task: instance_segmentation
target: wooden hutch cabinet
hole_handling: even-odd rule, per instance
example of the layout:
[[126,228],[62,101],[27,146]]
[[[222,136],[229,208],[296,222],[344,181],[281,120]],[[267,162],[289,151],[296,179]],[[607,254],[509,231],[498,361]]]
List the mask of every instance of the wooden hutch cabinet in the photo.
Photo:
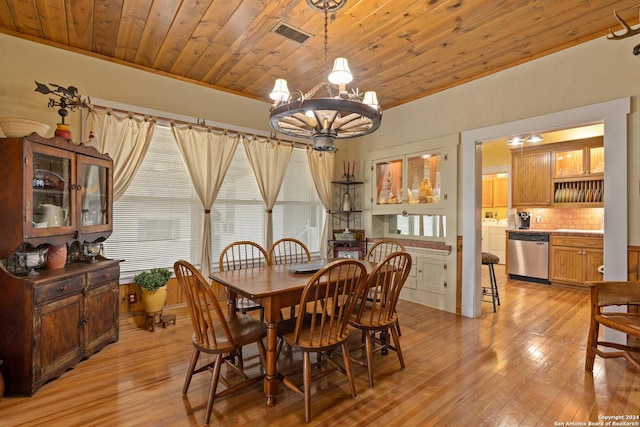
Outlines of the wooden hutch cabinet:
[[[4,210],[0,220],[0,283],[3,295],[0,299],[0,356],[7,394],[33,395],[45,382],[57,377],[82,360],[119,338],[119,303],[118,299],[119,261],[85,256],[82,243],[102,242],[112,233],[112,159],[94,149],[56,137],[47,140],[34,133],[23,138],[0,138],[0,157],[4,161],[0,173],[0,200]],[[61,245],[67,246],[67,258],[64,267],[57,269],[31,268],[24,263],[24,254]]]

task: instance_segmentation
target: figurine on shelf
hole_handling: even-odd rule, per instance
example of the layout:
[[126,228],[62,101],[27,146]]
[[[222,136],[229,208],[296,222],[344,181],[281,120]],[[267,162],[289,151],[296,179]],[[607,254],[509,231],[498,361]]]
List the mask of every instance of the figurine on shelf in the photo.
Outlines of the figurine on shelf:
[[424,178],[421,184],[419,194],[419,199],[420,203],[431,203],[432,201],[433,191],[431,183],[429,179],[430,178]]

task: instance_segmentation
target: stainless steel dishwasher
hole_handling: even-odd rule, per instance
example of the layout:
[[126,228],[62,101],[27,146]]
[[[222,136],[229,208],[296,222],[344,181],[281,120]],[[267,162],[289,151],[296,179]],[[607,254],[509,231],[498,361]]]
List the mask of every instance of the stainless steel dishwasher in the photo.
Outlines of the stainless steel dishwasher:
[[537,232],[509,232],[508,243],[508,262],[507,267],[510,278],[543,283],[548,283],[549,275],[549,233]]

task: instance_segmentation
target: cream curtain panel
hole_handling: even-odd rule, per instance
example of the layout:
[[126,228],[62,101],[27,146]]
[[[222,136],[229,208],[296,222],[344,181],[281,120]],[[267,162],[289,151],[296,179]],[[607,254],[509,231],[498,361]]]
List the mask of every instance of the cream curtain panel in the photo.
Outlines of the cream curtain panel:
[[107,110],[102,111],[91,110],[87,117],[87,129],[93,133],[94,138],[85,144],[91,146],[103,153],[108,153],[113,160],[113,202],[117,201],[125,192],[132,181],[142,162],[154,133],[157,121],[148,117],[141,118],[131,114],[121,117]]
[[334,173],[335,159],[335,153],[331,152],[323,152],[314,150],[311,146],[307,148],[307,156],[310,169],[314,182],[318,196],[326,212],[325,222],[322,231],[320,245],[320,253],[323,258],[327,256],[328,250],[327,243],[329,238],[331,215],[329,215],[333,200],[333,196],[332,181]]
[[244,145],[247,157],[251,166],[265,206],[266,223],[265,232],[265,246],[268,251],[273,243],[273,223],[272,210],[277,200],[278,195],[287,170],[287,166],[293,152],[293,144],[282,144],[278,142],[270,140],[263,140],[244,138]]
[[202,232],[200,269],[205,279],[209,276],[213,260],[212,256],[211,225],[211,208],[216,199],[226,173],[232,160],[241,135],[231,136],[223,132],[216,132],[210,129],[186,127],[179,127],[172,123],[171,129],[185,163],[186,168],[190,176],[196,192],[204,210]]

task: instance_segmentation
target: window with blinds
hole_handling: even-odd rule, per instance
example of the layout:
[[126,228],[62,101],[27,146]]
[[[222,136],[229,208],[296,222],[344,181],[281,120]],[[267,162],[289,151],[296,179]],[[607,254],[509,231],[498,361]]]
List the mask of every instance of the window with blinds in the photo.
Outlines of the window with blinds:
[[[114,203],[113,234],[104,244],[106,257],[125,260],[121,265],[121,280],[128,283],[137,272],[157,267],[172,267],[176,260],[185,259],[198,266],[200,262],[200,237],[202,226],[203,209],[196,195],[169,126],[158,125],[146,156],[132,183],[120,200]],[[261,196],[243,147],[239,144],[216,201],[212,207],[212,240],[213,270],[217,269],[218,254],[229,243],[239,240],[252,240],[264,246],[265,226],[265,211]],[[294,149],[276,205],[273,210],[273,231],[274,241],[283,237],[296,237],[305,243],[313,253],[318,251],[321,228],[324,220],[324,211],[318,199],[308,165],[305,150]]]

